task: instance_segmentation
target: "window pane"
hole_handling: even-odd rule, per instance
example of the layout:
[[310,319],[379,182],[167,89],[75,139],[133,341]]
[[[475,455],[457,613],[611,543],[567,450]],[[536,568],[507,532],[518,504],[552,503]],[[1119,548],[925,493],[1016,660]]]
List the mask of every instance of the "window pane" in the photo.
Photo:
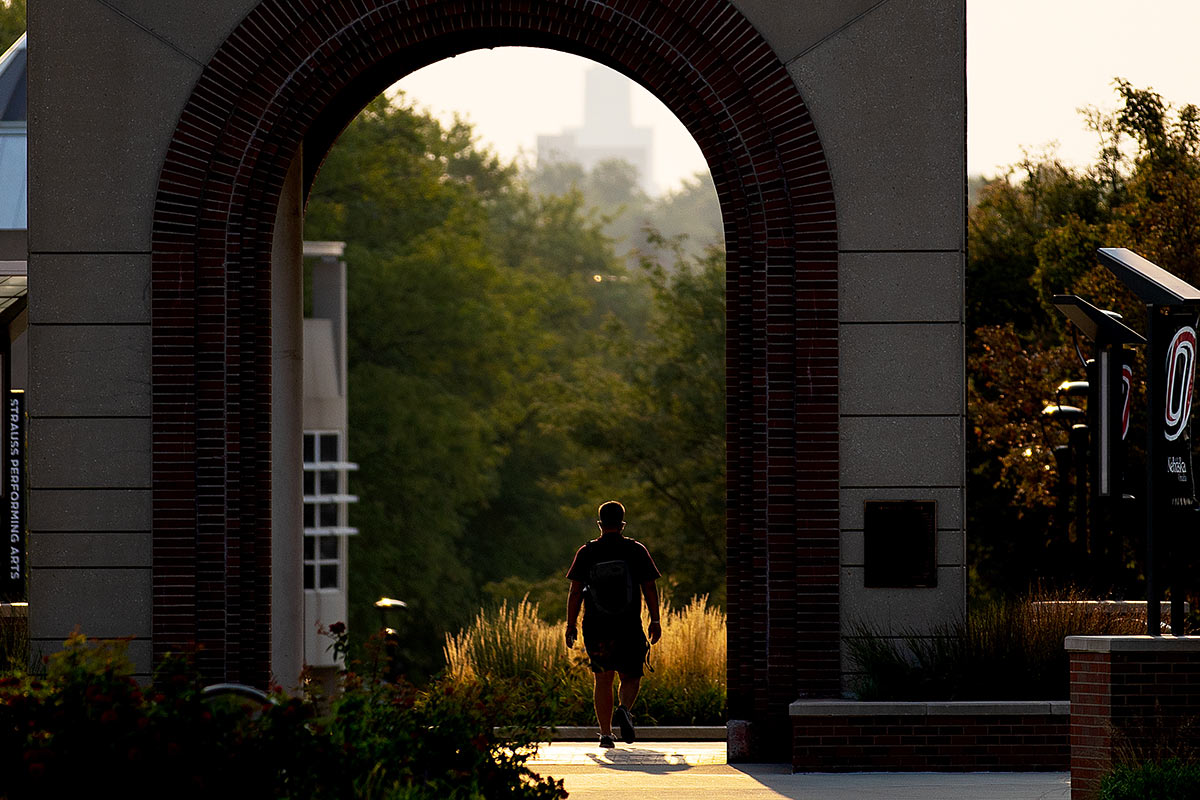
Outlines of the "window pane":
[[314,576],[314,569],[313,565],[304,565],[304,589],[315,589]]
[[320,493],[323,495],[333,495],[338,493],[338,473],[335,471],[321,471],[320,476]]
[[315,548],[314,537],[310,536],[304,536],[304,560],[311,561],[315,559]]
[[316,513],[314,504],[306,503],[304,506],[304,527],[309,528],[316,527],[315,516]]
[[323,560],[336,560],[338,557],[338,538],[334,536],[320,537],[320,558]]
[[320,523],[320,527],[332,527],[337,525],[337,504],[320,504],[320,511],[319,515]]
[[320,461],[325,462],[333,462],[338,460],[338,438],[337,434],[329,433],[331,434],[321,434],[320,439]]
[[304,495],[309,496],[316,494],[316,474],[310,471],[305,471],[303,478],[303,489]]
[[303,441],[303,461],[311,463],[315,461],[315,435],[311,434],[304,434]]
[[337,588],[338,582],[337,578],[338,568],[338,564],[322,564],[320,567],[320,588]]

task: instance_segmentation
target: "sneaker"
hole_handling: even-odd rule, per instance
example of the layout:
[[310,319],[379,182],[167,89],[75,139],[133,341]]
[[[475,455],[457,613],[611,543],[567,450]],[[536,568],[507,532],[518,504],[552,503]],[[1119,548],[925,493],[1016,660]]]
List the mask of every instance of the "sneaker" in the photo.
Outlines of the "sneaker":
[[613,720],[614,724],[618,725],[620,730],[622,739],[626,743],[633,743],[635,740],[635,733],[632,716],[624,706],[618,706],[614,712]]
[[599,747],[607,749],[616,747],[613,737],[610,735],[601,734],[599,738]]

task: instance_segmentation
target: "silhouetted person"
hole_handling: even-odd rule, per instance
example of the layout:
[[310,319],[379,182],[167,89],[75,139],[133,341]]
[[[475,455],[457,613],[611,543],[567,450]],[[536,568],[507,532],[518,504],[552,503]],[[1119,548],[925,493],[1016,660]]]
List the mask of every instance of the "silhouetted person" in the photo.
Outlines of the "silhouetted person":
[[[645,546],[623,535],[625,509],[618,501],[607,501],[599,507],[597,523],[602,536],[584,544],[577,552],[567,575],[570,585],[567,609],[566,646],[573,647],[578,635],[576,624],[582,602],[584,610],[583,639],[595,679],[594,704],[600,731],[600,747],[613,748],[612,725],[619,725],[624,742],[633,743],[635,734],[630,710],[637,696],[649,647],[660,640],[659,601],[655,581],[661,575]],[[644,594],[649,614],[649,642],[641,624],[641,605]],[[613,711],[613,684],[619,673],[619,706]]]

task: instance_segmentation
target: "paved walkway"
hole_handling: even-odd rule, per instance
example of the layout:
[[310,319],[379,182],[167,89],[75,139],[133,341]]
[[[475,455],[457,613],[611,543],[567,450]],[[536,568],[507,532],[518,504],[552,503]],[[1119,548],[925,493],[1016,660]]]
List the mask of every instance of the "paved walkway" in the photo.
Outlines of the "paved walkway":
[[530,766],[541,775],[563,779],[572,800],[734,800],[1016,800],[1069,800],[1069,776],[1065,773],[904,773],[792,774],[786,765],[726,765],[724,742],[639,742],[606,751],[591,743],[565,742],[544,744]]

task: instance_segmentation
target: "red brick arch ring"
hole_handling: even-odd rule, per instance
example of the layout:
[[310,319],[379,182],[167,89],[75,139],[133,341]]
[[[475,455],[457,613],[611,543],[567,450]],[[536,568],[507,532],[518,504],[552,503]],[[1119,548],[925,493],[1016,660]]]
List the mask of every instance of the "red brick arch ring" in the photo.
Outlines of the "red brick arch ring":
[[199,643],[202,668],[212,677],[263,684],[268,677],[270,645],[270,411],[271,407],[270,262],[273,226],[285,173],[303,142],[309,181],[332,141],[367,101],[403,75],[446,57],[486,46],[535,46],[575,53],[615,68],[654,92],[690,130],[708,160],[721,202],[728,253],[727,311],[728,580],[730,713],[733,718],[761,719],[786,713],[786,703],[800,695],[835,694],[838,688],[838,574],[837,295],[836,218],[828,166],[810,115],[785,67],[757,31],[725,0],[263,0],[236,28],[207,64],[179,118],[163,167],[154,211],[152,276],[154,635],[155,653]]

